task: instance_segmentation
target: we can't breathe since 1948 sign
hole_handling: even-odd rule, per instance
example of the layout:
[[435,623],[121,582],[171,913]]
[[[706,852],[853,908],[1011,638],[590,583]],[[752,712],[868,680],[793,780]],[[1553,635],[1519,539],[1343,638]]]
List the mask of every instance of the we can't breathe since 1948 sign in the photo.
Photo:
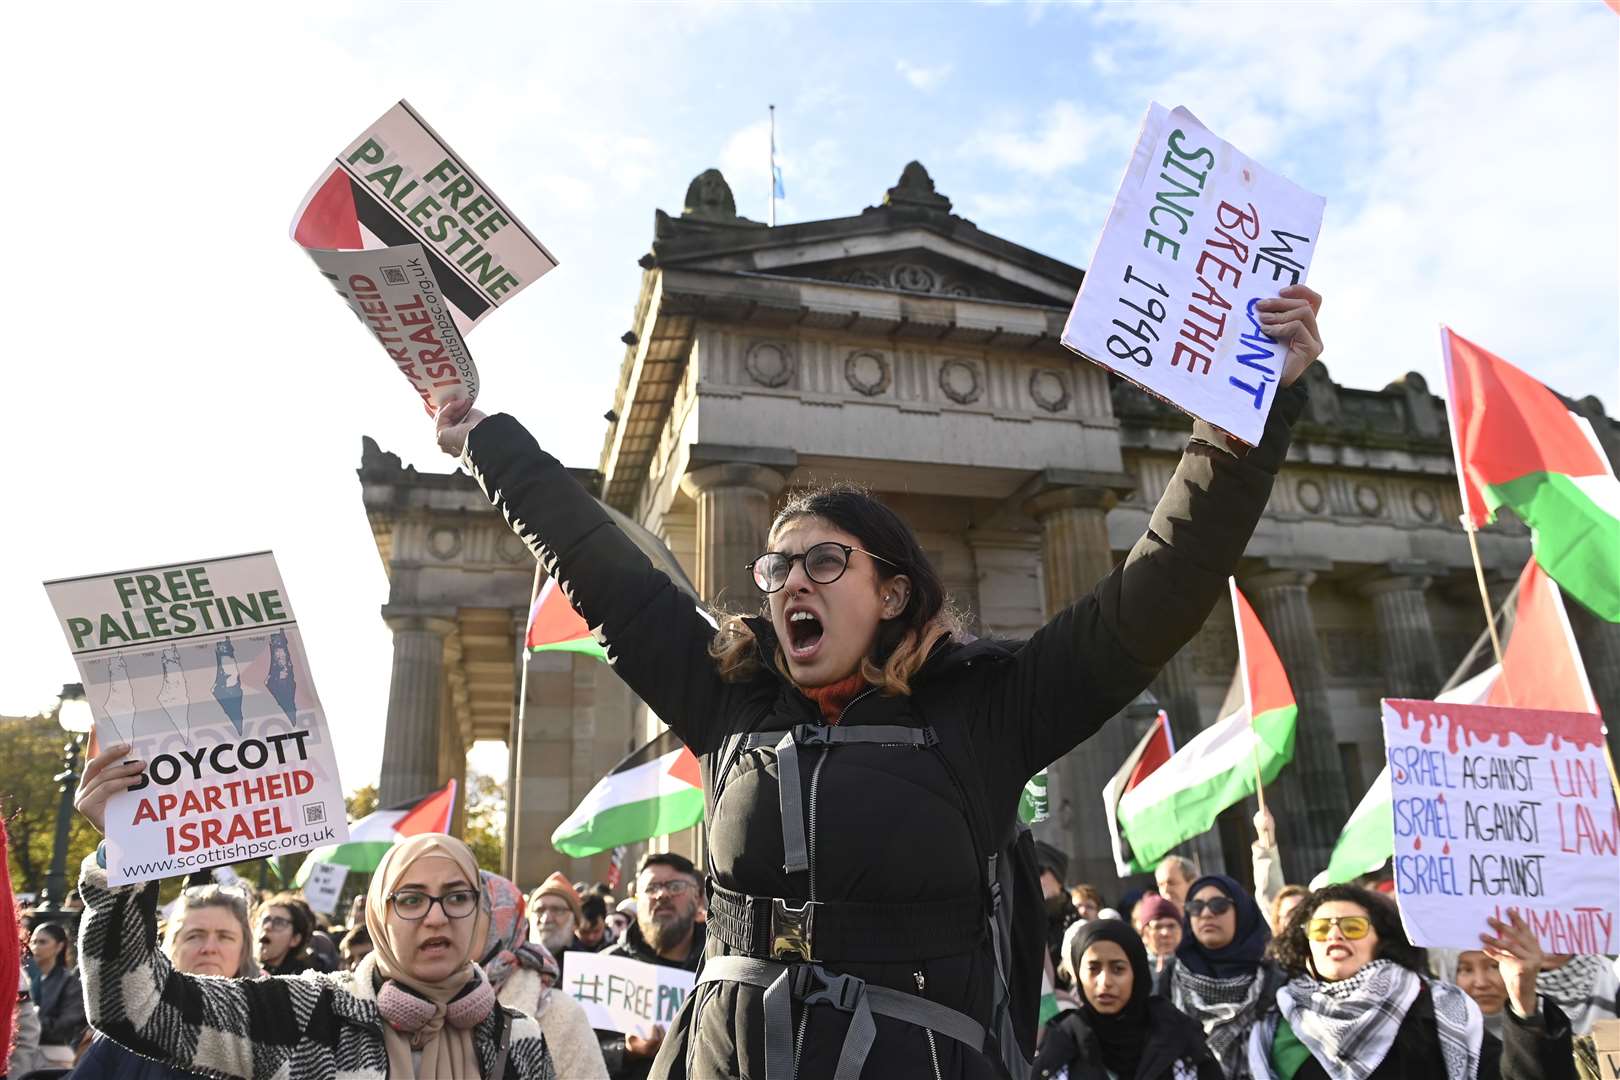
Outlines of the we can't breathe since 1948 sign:
[[1593,714],[1390,699],[1383,701],[1383,723],[1392,792],[1395,889],[1408,938],[1418,946],[1477,948],[1488,916],[1506,920],[1508,910],[1517,910],[1549,954],[1612,954],[1620,949],[1620,917],[1614,909],[1620,886],[1620,816],[1605,760],[1601,720]]
[[49,582],[45,586],[79,669],[101,747],[131,744],[130,757],[147,763],[135,787],[110,798],[106,814],[108,878],[115,886],[343,842],[349,833],[334,754],[298,626],[272,554],[260,553]]
[[1263,334],[1255,304],[1305,280],[1320,231],[1326,201],[1274,174],[1210,132],[1183,108],[1171,109],[1151,104],[1128,168],[1063,333],[1062,344],[1247,444],[1259,442],[1284,368],[1286,349]]

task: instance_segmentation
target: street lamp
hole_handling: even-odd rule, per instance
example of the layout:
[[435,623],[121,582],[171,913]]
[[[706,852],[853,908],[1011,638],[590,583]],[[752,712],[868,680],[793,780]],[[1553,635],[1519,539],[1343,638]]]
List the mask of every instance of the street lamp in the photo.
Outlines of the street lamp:
[[66,866],[75,795],[79,777],[77,772],[83,737],[93,729],[94,718],[81,683],[64,684],[54,711],[57,722],[70,737],[64,749],[64,770],[52,778],[60,785],[60,797],[52,862],[37,913],[53,916],[64,915],[63,906],[68,894]]

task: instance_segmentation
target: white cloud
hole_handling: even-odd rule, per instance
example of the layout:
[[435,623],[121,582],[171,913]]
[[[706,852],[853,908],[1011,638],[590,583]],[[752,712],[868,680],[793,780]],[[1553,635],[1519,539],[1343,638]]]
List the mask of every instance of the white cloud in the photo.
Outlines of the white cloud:
[[903,58],[896,62],[896,70],[915,88],[921,91],[928,92],[936,88],[949,77],[953,69],[951,63],[946,63],[928,67],[913,64]]
[[1113,112],[1089,110],[1072,101],[1058,101],[1047,108],[1033,131],[1010,130],[1023,125],[1007,120],[983,128],[970,142],[971,149],[1014,171],[1049,177],[1087,162],[1100,146],[1114,146],[1130,125]]

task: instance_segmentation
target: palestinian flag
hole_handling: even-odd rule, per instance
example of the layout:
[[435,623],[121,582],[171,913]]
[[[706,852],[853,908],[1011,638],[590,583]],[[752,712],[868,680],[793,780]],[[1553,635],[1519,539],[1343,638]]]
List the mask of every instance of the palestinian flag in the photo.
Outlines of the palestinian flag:
[[[1503,665],[1494,665],[1451,690],[1438,695],[1436,701],[1470,704],[1528,707],[1583,713],[1599,712],[1557,586],[1532,558],[1519,579],[1515,620],[1503,653]],[[1348,821],[1337,842],[1327,868],[1312,881],[1312,889],[1349,880],[1381,868],[1393,855],[1393,820],[1389,771],[1387,763]]]
[[1118,822],[1118,807],[1121,796],[1139,786],[1144,779],[1170,760],[1175,751],[1167,713],[1161,709],[1149,729],[1104,789],[1103,797],[1116,867],[1121,878],[1132,874],[1133,853],[1130,844],[1120,833]]
[[1293,753],[1298,708],[1278,655],[1254,611],[1230,579],[1239,653],[1238,666],[1220,719],[1179,750],[1164,764],[1120,796],[1117,810],[1118,830],[1130,848],[1129,867],[1143,873],[1178,845],[1211,829],[1220,811],[1255,793],[1256,767],[1266,783],[1272,781]]
[[668,730],[621,761],[587,793],[583,801],[552,834],[553,847],[567,856],[584,857],[686,828],[703,821],[704,797],[699,763],[690,750]]
[[332,862],[347,866],[351,871],[370,872],[375,870],[384,855],[399,839],[423,833],[448,833],[456,804],[457,781],[451,780],[444,787],[421,798],[376,811],[351,824],[348,842],[314,849],[305,859],[294,880],[296,887],[305,884],[314,863]]
[[1466,523],[1474,529],[1493,521],[1497,510],[1505,505],[1530,526],[1536,561],[1574,598],[1606,621],[1620,622],[1620,484],[1587,421],[1575,415],[1543,384],[1492,354],[1443,327],[1442,341],[1449,388],[1452,435]]
[[548,578],[538,593],[530,612],[526,637],[526,647],[530,653],[550,651],[579,653],[603,660],[607,659],[605,648],[591,632],[583,617],[576,612],[565,593],[557,587],[555,578]]

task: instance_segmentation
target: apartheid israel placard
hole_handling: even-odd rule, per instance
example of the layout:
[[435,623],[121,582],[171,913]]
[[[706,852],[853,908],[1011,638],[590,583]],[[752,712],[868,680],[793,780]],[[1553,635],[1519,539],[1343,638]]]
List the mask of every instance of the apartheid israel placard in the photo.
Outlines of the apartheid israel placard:
[[683,969],[650,964],[625,957],[571,950],[563,958],[562,989],[583,1006],[593,1028],[647,1037],[654,1025],[669,1028],[695,983],[695,973]]
[[1323,220],[1325,200],[1276,175],[1211,133],[1184,109],[1151,104],[1127,170],[1062,335],[1062,344],[1251,446],[1260,440],[1282,374],[1287,349],[1264,335],[1255,304],[1306,278]]
[[347,821],[332,745],[293,611],[271,552],[262,552],[48,582],[45,586],[81,675],[100,745],[131,744],[131,757],[148,763],[134,788],[111,797],[106,812],[107,872],[112,885],[156,879],[346,841]]
[[1606,766],[1600,718],[1593,714],[1397,699],[1382,702],[1393,811],[1395,889],[1407,935],[1414,944],[1426,947],[1477,948],[1488,916],[1505,920],[1515,908],[1537,935],[1543,950],[1551,954],[1612,954],[1620,950],[1615,900],[1620,894],[1620,816]]
[[482,319],[558,264],[552,255],[408,103],[402,100],[354,139],[323,172],[296,212],[290,231],[432,411],[453,394],[477,397],[478,375],[463,337]]

